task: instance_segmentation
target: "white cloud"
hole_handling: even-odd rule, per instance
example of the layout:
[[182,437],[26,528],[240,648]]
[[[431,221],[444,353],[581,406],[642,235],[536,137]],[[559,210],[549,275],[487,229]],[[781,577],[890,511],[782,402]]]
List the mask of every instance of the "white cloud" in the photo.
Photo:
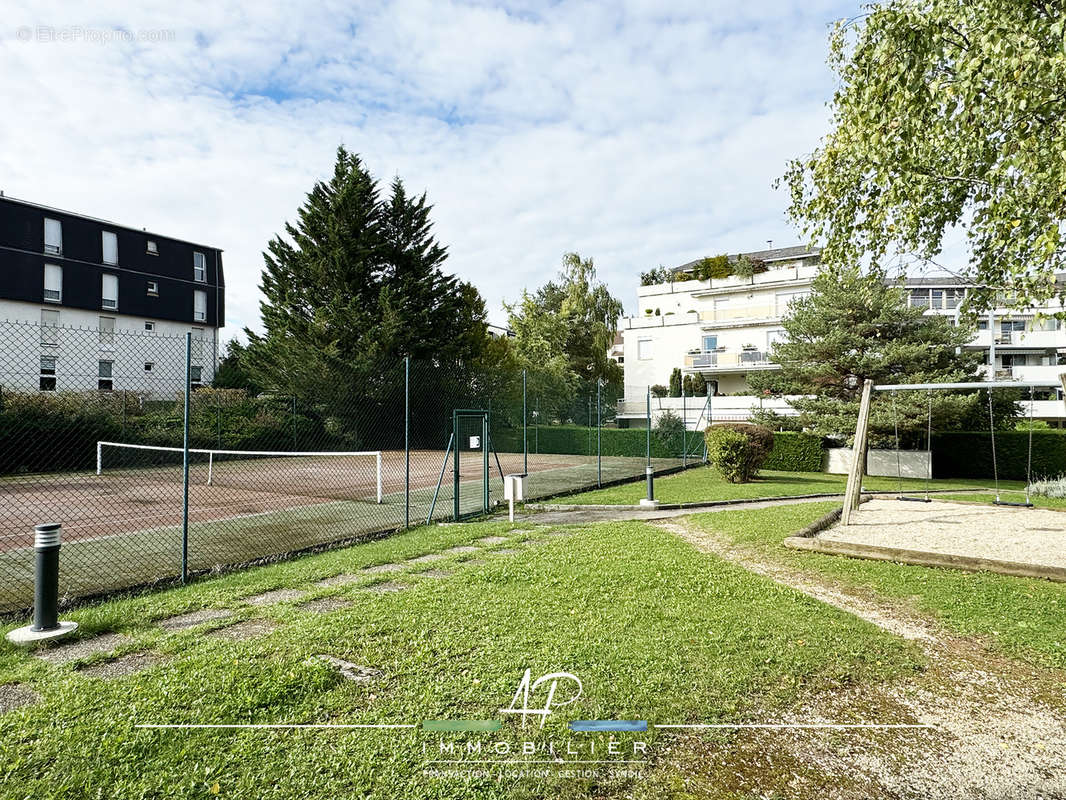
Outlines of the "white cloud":
[[[601,274],[631,310],[639,271],[658,264],[677,264],[705,254],[793,243],[798,237],[783,218],[784,196],[770,187],[789,157],[811,150],[825,126],[825,101],[833,88],[824,63],[826,24],[858,7],[828,3],[580,2],[494,4],[437,0],[327,4],[313,11],[282,4],[195,3],[100,4],[91,12],[47,0],[8,10],[0,39],[6,124],[0,130],[0,172],[6,193],[224,247],[230,335],[258,320],[257,286],[265,243],[296,211],[312,182],[328,174],[339,142],[359,153],[384,182],[397,174],[434,203],[438,237],[450,247],[449,269],[480,287],[495,321],[503,321],[500,302],[551,277],[567,249],[595,257]],[[173,40],[152,43],[20,41],[20,27],[49,26],[85,38],[90,30],[173,31]]]

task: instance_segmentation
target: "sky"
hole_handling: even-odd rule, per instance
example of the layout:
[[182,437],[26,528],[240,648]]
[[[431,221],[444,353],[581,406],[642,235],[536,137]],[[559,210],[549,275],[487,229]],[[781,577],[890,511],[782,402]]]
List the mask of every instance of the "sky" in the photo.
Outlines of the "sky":
[[338,144],[358,153],[384,185],[398,174],[411,192],[427,192],[438,239],[450,249],[445,268],[480,288],[493,323],[506,323],[504,305],[555,276],[566,251],[593,258],[600,277],[634,314],[640,272],[658,265],[674,266],[707,255],[798,244],[801,234],[785,219],[786,193],[772,186],[789,159],[810,152],[827,129],[833,77],[826,64],[828,26],[836,19],[856,15],[859,5],[813,0],[747,2],[624,0],[613,2],[461,2],[454,0],[323,2],[313,9],[279,2],[89,3],[8,1],[0,33],[0,99],[6,112],[0,131],[0,188],[8,195],[222,248],[226,253],[227,339],[259,325],[259,280],[266,243],[292,219],[313,183],[330,175]]

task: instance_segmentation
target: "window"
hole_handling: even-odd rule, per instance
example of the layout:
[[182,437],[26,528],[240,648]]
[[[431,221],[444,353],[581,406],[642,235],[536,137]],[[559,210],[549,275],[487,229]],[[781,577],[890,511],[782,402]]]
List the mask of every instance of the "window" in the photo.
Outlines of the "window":
[[930,308],[930,289],[911,289],[909,293],[909,306],[916,308]]
[[194,266],[194,280],[198,282],[206,282],[206,259],[204,254],[199,252],[194,252],[193,256]]
[[190,386],[194,389],[202,387],[202,366],[194,365],[190,365]]
[[158,296],[158,281],[147,281],[147,295],[152,296]]
[[102,232],[102,260],[104,264],[118,265],[118,247],[117,236],[114,232]]
[[147,332],[151,332],[155,330],[155,325],[154,321],[144,321],[144,330]]
[[116,310],[118,307],[118,276],[105,273],[102,277],[102,296],[101,307],[105,309]]
[[40,366],[39,389],[42,391],[56,391],[56,358],[52,356],[40,356]]
[[47,346],[54,347],[59,345],[59,333],[58,329],[60,316],[60,312],[51,310],[41,310],[41,317],[40,340],[42,346]]
[[156,242],[148,239],[147,244],[147,249],[146,247],[147,254],[154,255],[158,255],[158,248]]
[[717,335],[706,335],[702,337],[702,349],[705,351],[715,351],[717,348]]
[[100,316],[99,319],[99,340],[101,349],[112,349],[114,345],[115,325],[116,319],[113,317]]
[[930,308],[939,309],[943,307],[944,290],[939,289],[933,289],[931,292],[931,301]]
[[113,361],[109,360],[98,360],[98,389],[101,391],[112,391],[113,387]]
[[775,343],[784,341],[788,338],[785,329],[773,329],[768,331],[767,330],[766,338],[768,351],[772,348]]
[[61,223],[57,220],[45,218],[44,223],[44,252],[48,254],[58,255],[62,255],[62,228]]
[[148,374],[152,373],[154,369],[154,362],[144,362],[144,373]]
[[62,301],[62,266],[47,264],[44,267],[44,288],[43,299],[47,302],[54,302],[58,303]]
[[638,341],[637,356],[639,360],[650,360],[652,357],[652,349],[653,339],[639,339]]
[[199,290],[194,290],[194,321],[206,321],[207,315],[207,295],[205,291]]

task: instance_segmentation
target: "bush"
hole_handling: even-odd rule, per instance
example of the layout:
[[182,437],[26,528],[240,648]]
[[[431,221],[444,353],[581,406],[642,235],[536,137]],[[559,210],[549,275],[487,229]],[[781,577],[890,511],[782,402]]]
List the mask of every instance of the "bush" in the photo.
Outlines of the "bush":
[[726,480],[732,483],[744,483],[755,477],[774,447],[774,434],[769,429],[749,424],[736,423],[710,426],[705,433],[709,460]]
[[671,397],[680,397],[681,395],[683,379],[680,368],[674,368],[672,371],[669,384]]
[[650,387],[651,395],[657,398],[663,398],[669,396],[669,387],[662,385],[654,385]]
[[824,448],[822,438],[810,434],[793,432],[778,432],[774,434],[773,447],[762,468],[784,471],[807,472],[820,472],[823,467]]

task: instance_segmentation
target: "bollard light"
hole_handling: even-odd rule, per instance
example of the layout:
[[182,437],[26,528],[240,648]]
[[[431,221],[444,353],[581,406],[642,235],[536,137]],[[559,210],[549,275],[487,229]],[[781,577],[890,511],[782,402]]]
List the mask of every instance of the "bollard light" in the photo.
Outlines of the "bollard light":
[[646,469],[647,497],[640,500],[639,505],[643,507],[657,508],[660,505],[654,496],[654,468],[649,465]]
[[59,578],[59,557],[61,545],[61,523],[45,523],[35,526],[34,549],[35,554],[33,619],[31,624],[11,631],[6,635],[9,640],[17,644],[28,644],[67,635],[77,628],[77,623],[58,620]]

